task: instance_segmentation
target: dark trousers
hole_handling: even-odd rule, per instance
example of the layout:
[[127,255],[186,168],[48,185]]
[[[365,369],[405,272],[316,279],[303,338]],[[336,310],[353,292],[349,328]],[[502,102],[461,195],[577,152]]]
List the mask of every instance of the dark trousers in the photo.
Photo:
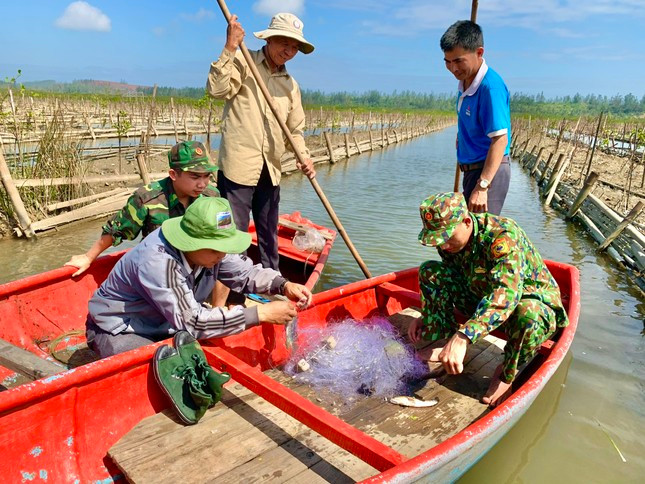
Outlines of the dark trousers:
[[[505,156],[502,161],[496,174],[488,190],[488,212],[496,215],[500,215],[509,187],[511,174],[510,161],[509,156]],[[468,201],[472,192],[476,186],[483,169],[477,169],[463,173],[463,185],[462,183],[464,197]]]
[[217,186],[222,196],[229,201],[237,228],[242,231],[248,231],[250,216],[252,212],[256,229],[261,266],[278,270],[279,259],[277,234],[279,213],[280,187],[272,184],[268,169],[265,163],[257,186],[240,185],[228,179],[221,170],[218,171]]
[[86,325],[86,335],[88,347],[96,353],[100,358],[104,358],[118,354],[156,342],[169,336],[167,336],[157,339],[132,333],[121,333],[114,335],[103,330],[95,324],[88,318]]

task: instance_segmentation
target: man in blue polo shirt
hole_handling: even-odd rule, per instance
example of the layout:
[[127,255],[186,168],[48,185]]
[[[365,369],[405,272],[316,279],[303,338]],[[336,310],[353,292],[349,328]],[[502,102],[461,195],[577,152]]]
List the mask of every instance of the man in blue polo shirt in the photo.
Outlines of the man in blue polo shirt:
[[510,108],[510,94],[502,78],[495,71],[488,67],[483,57],[484,50],[482,29],[473,21],[458,21],[449,27],[440,39],[440,46],[443,52],[446,67],[459,81],[457,105],[458,121],[457,154],[460,169],[463,173],[463,192],[471,212],[487,212],[499,215],[506,197],[510,181],[510,160],[509,155],[511,139]]

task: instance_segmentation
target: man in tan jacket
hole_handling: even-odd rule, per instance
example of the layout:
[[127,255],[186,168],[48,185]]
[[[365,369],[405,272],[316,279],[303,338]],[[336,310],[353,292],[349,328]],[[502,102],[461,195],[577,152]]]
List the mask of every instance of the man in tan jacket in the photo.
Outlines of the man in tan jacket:
[[[255,222],[262,265],[277,270],[279,261],[277,235],[280,193],[281,165],[280,160],[286,149],[286,140],[258,85],[238,48],[244,38],[244,31],[234,14],[227,29],[227,40],[219,59],[211,64],[206,89],[213,98],[226,100],[221,131],[222,135],[219,153],[218,190],[230,202],[238,230],[248,231],[250,212]],[[316,175],[304,138],[305,117],[298,83],[286,71],[285,64],[299,52],[310,54],[315,47],[303,38],[303,24],[296,16],[288,13],[280,13],[273,17],[268,29],[253,34],[267,43],[261,50],[249,52],[263,80],[274,100],[280,115],[290,130],[296,144],[296,148],[303,156],[306,163],[298,167],[311,179]]]

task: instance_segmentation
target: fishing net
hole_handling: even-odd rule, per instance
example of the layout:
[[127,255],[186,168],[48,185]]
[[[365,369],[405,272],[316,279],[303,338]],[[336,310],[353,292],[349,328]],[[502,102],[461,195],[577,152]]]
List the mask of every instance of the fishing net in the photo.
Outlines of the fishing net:
[[[300,328],[298,337],[299,349],[294,352],[286,364],[284,370],[298,381],[310,385],[318,390],[329,390],[346,401],[353,400],[358,396],[363,395],[386,398],[408,393],[408,383],[423,378],[427,373],[427,366],[415,356],[414,350],[404,344],[397,331],[386,318],[377,317],[366,321],[347,319],[324,328]],[[306,371],[302,371],[302,361],[305,361]]]

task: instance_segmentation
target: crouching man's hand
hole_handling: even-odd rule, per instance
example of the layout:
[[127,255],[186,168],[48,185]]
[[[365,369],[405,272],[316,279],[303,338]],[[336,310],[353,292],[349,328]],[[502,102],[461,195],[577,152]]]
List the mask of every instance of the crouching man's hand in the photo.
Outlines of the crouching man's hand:
[[445,369],[449,374],[460,374],[463,370],[463,364],[468,346],[471,342],[466,335],[460,332],[456,332],[444,347],[439,356],[439,360],[442,362]]
[[292,301],[274,301],[272,302],[257,306],[258,318],[261,323],[281,324],[282,325],[286,324],[297,316],[297,312],[296,307]]
[[284,287],[283,291],[285,296],[290,300],[296,303],[298,309],[302,310],[306,308],[311,304],[312,298],[312,294],[310,290],[305,286],[297,283],[287,282]]

